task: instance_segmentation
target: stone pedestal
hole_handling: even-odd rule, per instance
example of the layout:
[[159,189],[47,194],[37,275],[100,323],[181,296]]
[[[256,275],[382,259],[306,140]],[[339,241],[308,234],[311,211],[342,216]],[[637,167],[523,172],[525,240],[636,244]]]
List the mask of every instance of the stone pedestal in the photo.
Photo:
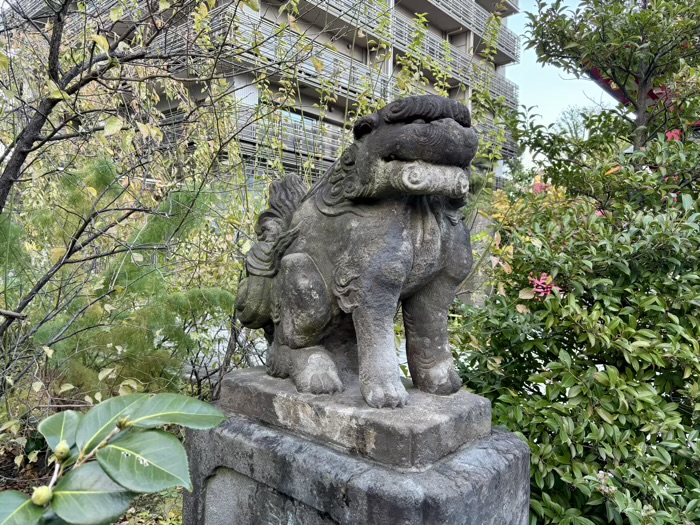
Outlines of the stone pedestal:
[[527,525],[529,501],[529,448],[512,434],[491,430],[489,402],[465,391],[446,397],[429,395],[410,388],[408,406],[395,410],[367,408],[360,395],[358,385],[348,385],[342,394],[319,396],[298,393],[290,381],[268,377],[261,368],[234,372],[224,380],[220,405],[231,417],[217,429],[188,433],[187,441],[194,492],[185,496],[185,525]]

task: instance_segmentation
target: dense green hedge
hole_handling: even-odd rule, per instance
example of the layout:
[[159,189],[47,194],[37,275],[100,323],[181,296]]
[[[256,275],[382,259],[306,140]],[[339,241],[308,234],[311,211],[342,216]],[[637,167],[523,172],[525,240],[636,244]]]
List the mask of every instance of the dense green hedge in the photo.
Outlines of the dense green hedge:
[[606,178],[606,198],[570,197],[562,190],[543,185],[517,198],[495,197],[494,212],[499,228],[490,265],[495,292],[483,308],[464,307],[453,329],[462,375],[468,386],[494,400],[494,423],[512,429],[530,443],[532,454],[532,524],[624,524],[691,525],[700,523],[700,344],[700,216],[695,181],[697,146],[659,143],[619,168],[590,175]]

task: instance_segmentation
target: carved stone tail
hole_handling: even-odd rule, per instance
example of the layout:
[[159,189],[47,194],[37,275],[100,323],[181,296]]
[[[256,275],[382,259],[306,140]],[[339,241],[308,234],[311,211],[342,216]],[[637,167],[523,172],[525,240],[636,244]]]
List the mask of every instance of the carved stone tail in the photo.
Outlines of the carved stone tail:
[[248,277],[239,284],[236,308],[239,318],[244,326],[252,328],[261,328],[272,324],[272,292],[273,279],[278,272],[279,262],[287,249],[296,236],[296,231],[288,229],[294,212],[301,202],[308,189],[300,177],[293,174],[284,179],[272,182],[269,189],[269,208],[260,214],[255,229],[258,241],[246,255],[246,269]]

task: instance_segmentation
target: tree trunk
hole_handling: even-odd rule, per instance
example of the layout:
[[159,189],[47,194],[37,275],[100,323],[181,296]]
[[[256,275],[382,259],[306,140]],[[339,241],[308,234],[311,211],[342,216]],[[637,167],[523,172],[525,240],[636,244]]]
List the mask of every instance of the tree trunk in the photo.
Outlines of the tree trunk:
[[637,107],[637,112],[635,121],[634,142],[634,152],[641,150],[648,140],[648,120],[649,116],[648,109],[648,104],[649,100],[648,93],[651,87],[650,82],[643,80],[638,84]]

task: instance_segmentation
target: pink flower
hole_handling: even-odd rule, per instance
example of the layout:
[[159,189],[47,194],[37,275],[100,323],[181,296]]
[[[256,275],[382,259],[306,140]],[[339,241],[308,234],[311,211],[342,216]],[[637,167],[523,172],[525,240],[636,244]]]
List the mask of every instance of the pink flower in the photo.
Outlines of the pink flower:
[[537,300],[541,300],[550,295],[554,290],[559,291],[561,288],[553,283],[553,277],[543,272],[539,278],[535,277],[531,273],[528,279],[532,287]]
[[534,194],[541,194],[545,192],[551,185],[549,184],[539,182],[535,182],[533,185],[532,190]]
[[679,128],[674,130],[668,131],[666,132],[666,136],[668,141],[682,140],[682,132]]

